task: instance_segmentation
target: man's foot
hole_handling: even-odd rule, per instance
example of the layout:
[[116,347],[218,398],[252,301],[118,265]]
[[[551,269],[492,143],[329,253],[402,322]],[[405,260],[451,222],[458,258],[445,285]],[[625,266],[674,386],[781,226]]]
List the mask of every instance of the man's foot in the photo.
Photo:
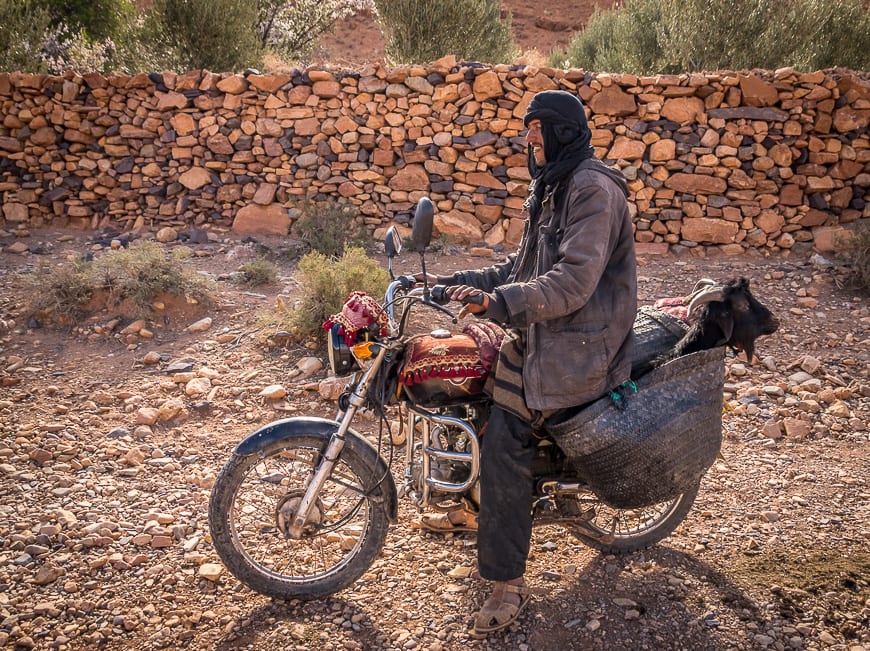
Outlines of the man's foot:
[[522,577],[506,582],[496,581],[491,595],[484,603],[477,615],[471,633],[472,637],[481,638],[507,627],[516,620],[529,601],[534,590],[525,585]]
[[444,534],[454,532],[477,532],[478,527],[477,518],[477,514],[462,508],[444,512],[445,513],[424,514],[416,521],[414,526],[431,532]]

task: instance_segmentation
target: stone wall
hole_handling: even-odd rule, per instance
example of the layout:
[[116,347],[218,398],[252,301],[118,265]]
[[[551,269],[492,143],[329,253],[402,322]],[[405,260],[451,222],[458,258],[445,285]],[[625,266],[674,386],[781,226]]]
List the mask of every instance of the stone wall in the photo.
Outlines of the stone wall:
[[870,216],[870,85],[867,74],[841,70],[800,73],[790,70],[649,76],[597,74],[520,66],[487,67],[446,59],[430,65],[391,69],[373,65],[357,71],[295,70],[287,74],[218,74],[202,71],[129,76],[0,74],[0,226],[8,232],[47,225],[136,230],[185,225],[244,233],[287,233],[299,198],[335,198],[353,205],[376,236],[391,222],[408,225],[411,208],[420,196],[429,195],[437,205],[436,229],[462,243],[514,246],[520,237],[528,179],[521,117],[536,91],[559,88],[577,93],[587,105],[597,156],[621,168],[628,180],[639,249],[664,252],[670,246],[714,245],[735,253],[751,247],[775,251],[809,241],[824,249],[842,226]]

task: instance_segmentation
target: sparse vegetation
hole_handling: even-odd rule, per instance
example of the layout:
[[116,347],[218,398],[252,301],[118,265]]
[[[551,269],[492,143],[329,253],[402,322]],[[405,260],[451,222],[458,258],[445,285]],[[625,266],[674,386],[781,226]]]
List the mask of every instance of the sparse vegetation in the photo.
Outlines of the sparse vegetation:
[[497,0],[441,0],[437,2],[420,2],[416,0],[376,0],[380,23],[385,36],[387,56],[396,63],[426,63],[452,53],[459,59],[492,63],[510,62],[517,53],[512,36],[510,14],[502,20],[500,4]]
[[750,0],[740,3],[729,0],[690,0],[674,3],[657,0],[628,0],[613,10],[595,13],[584,30],[578,33],[566,51],[553,53],[550,58],[551,65],[636,74],[673,73],[701,70],[795,67],[802,70],[813,70],[839,66],[862,70],[870,68],[870,14],[859,0]]
[[93,300],[101,295],[105,295],[105,305],[114,306],[129,302],[139,315],[147,314],[156,300],[163,295],[184,296],[199,302],[208,302],[209,286],[205,278],[184,268],[181,261],[182,255],[165,249],[157,243],[144,241],[132,244],[129,248],[108,252],[93,260],[78,258],[71,259],[58,268],[44,268],[32,281],[32,311],[47,313],[59,321],[77,321],[94,308]]
[[363,291],[380,299],[383,295],[389,283],[389,274],[376,261],[368,257],[364,249],[357,247],[349,247],[339,259],[330,258],[316,251],[307,254],[300,260],[297,278],[301,291],[301,302],[297,308],[287,312],[287,329],[301,337],[316,334],[329,316],[340,310],[344,301],[352,291]]
[[256,32],[262,46],[281,58],[292,61],[305,61],[314,49],[320,36],[330,31],[338,20],[359,11],[372,9],[369,0],[258,0],[258,17],[256,27]]
[[355,220],[356,214],[354,209],[331,200],[326,202],[318,203],[307,201],[298,206],[300,216],[293,226],[293,234],[313,250],[327,257],[340,257],[348,247],[353,246],[363,248],[371,242],[364,225]]
[[278,276],[278,269],[275,264],[263,257],[259,257],[254,260],[241,266],[240,270],[243,277],[243,282],[252,286],[264,285],[274,282]]

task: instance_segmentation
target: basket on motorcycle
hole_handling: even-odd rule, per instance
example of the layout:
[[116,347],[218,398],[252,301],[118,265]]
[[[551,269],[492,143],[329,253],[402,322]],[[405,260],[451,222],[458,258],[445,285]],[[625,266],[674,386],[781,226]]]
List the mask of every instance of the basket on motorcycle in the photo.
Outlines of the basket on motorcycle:
[[686,333],[688,329],[688,324],[664,311],[651,306],[643,306],[638,309],[633,325],[633,331],[635,340],[632,361],[631,378],[637,378],[649,371],[652,367],[655,359],[669,351]]
[[682,356],[655,369],[637,379],[637,393],[623,397],[624,409],[618,409],[609,395],[590,404],[559,422],[547,424],[547,430],[567,456],[573,467],[602,501],[615,508],[639,508],[674,498],[697,483],[716,458],[721,445],[721,422],[724,373],[724,348],[720,347]]

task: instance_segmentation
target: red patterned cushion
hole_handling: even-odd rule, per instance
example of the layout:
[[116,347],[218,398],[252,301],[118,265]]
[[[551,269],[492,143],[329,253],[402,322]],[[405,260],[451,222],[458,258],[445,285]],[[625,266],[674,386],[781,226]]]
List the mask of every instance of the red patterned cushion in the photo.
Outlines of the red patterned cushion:
[[430,335],[423,335],[410,342],[406,348],[405,359],[400,375],[401,381],[407,385],[417,384],[431,378],[482,378],[488,374],[497,355],[499,346],[505,333],[498,326],[480,321],[465,327],[462,334],[455,334],[448,337],[434,337]]

